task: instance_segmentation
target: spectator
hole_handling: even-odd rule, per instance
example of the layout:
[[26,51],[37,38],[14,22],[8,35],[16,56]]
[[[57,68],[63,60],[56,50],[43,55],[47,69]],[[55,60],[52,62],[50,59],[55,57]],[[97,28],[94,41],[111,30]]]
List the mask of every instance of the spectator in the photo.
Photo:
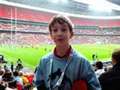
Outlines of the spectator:
[[69,40],[72,38],[73,34],[73,29],[72,24],[68,18],[63,16],[57,16],[53,18],[50,23],[49,26],[50,35],[53,41],[55,42],[56,46],[53,53],[50,54],[42,58],[42,59],[37,69],[35,77],[35,83],[38,89],[39,90],[71,90],[73,85],[74,85],[73,82],[77,80],[84,80],[87,82],[88,86],[88,90],[101,90],[99,82],[95,75],[94,71],[93,71],[91,66],[87,60],[81,55],[74,51],[69,43]]
[[23,69],[23,65],[21,59],[18,59],[17,62],[16,71],[21,71],[19,70]]
[[12,73],[14,70],[14,66],[13,62],[11,62],[11,66],[10,66]]
[[5,55],[0,55],[0,63],[7,63],[7,61],[5,61],[4,56]]
[[98,58],[97,54],[93,53],[95,54],[92,54],[92,59],[95,63]]
[[2,76],[4,75],[4,71],[2,70],[0,70],[0,84],[2,81]]
[[22,64],[22,62],[20,58],[17,60],[17,64]]
[[2,77],[2,79],[4,82],[8,82],[13,80],[12,72],[8,71],[4,73]]
[[102,89],[103,90],[120,90],[120,49],[116,50],[112,53],[112,60],[113,68],[107,72],[102,74],[99,78]]
[[4,59],[4,56],[2,55],[0,55],[0,63],[3,63]]
[[6,87],[6,90],[17,90],[16,85],[17,87],[17,83],[14,79],[13,81],[8,82],[8,87]]
[[0,90],[6,90],[6,86],[2,84],[4,83],[2,81],[0,84]]
[[7,63],[6,65],[5,63],[4,68],[5,72],[8,72],[9,70]]
[[19,71],[14,71],[13,74],[14,78],[17,82],[18,83],[22,85],[23,85],[23,80],[21,76],[19,75]]
[[101,61],[97,61],[95,65],[96,68],[95,73],[97,77],[98,78],[101,74],[105,72],[104,68],[103,67],[103,63]]

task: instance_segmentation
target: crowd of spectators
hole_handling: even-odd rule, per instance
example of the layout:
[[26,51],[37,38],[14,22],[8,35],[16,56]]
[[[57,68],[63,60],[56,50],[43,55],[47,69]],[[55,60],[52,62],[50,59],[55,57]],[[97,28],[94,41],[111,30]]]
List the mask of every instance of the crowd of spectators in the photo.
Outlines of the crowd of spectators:
[[[34,45],[38,44],[36,45],[43,44],[51,44],[54,43],[50,41],[50,37],[48,35],[48,28],[46,24],[45,25],[43,24],[39,26],[39,25],[32,24],[34,25],[28,24],[15,24],[5,23],[1,22],[0,25],[0,30],[2,30],[7,31],[5,32],[1,31],[0,36],[0,44],[11,44],[15,43],[13,44],[26,45]],[[109,44],[113,43],[116,44],[120,44],[120,35],[119,37],[120,33],[120,30],[116,29],[118,30],[107,29],[106,27],[106,29],[102,29],[96,28],[96,30],[86,29],[81,29],[77,28],[77,30],[75,27],[74,32],[76,34],[73,38],[71,42],[73,43],[71,44],[82,44],[80,43],[84,44],[87,43],[94,44],[92,43]],[[19,31],[28,32],[40,32],[41,34],[35,33],[19,33]],[[11,32],[6,32],[8,31],[11,31]],[[47,33],[46,34],[42,34],[43,33]],[[13,31],[14,29],[14,32],[12,32]]]
[[[51,44],[54,42],[50,41],[50,37],[48,35],[42,34],[34,34],[18,33],[13,34],[9,33],[0,33],[0,44],[5,44],[9,45],[11,44],[26,45],[34,45],[47,44]],[[120,36],[85,36],[87,35],[83,36],[84,35],[80,36],[82,35],[76,35],[72,38],[71,43],[74,44],[87,44],[85,43],[89,44],[87,43],[92,44],[96,44],[94,43],[99,44],[120,44]]]
[[24,69],[21,59],[18,59],[15,66],[12,61],[11,64],[11,65],[6,64],[8,63],[3,64],[5,63],[0,63],[1,64],[0,69],[0,90],[34,90],[35,88],[34,84],[33,83],[34,73],[29,71],[25,72],[27,71],[24,72],[23,67]]

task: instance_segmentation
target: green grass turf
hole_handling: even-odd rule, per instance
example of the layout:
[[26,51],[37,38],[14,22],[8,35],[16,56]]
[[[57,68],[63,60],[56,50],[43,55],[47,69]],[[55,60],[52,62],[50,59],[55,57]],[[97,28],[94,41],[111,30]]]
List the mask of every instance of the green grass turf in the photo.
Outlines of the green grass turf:
[[[3,46],[4,45],[0,46],[0,54],[4,55],[6,61],[7,60],[10,64],[10,62],[14,62],[14,65],[19,57],[23,62],[24,66],[31,67],[29,68],[34,69],[39,62],[41,57],[51,51],[52,51],[54,46],[50,45],[41,45],[38,47],[27,47],[29,46],[25,47],[27,46],[22,47],[16,46],[9,46],[5,45]],[[84,55],[91,63],[92,61],[92,54],[95,53],[98,55],[98,59],[102,61],[110,60],[112,51],[117,48],[120,48],[120,45],[110,44],[104,45],[88,44],[83,44],[79,45],[72,45],[73,48],[77,51]]]

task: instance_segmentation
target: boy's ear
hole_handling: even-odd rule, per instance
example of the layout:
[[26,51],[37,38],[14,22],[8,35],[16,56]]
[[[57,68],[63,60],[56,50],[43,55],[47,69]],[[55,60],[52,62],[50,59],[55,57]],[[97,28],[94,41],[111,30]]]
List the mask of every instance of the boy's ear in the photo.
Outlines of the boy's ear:
[[73,32],[71,32],[71,34],[70,38],[74,37],[73,36]]
[[72,35],[69,37],[72,38],[74,36]]
[[52,40],[53,38],[51,32],[50,33],[49,35]]

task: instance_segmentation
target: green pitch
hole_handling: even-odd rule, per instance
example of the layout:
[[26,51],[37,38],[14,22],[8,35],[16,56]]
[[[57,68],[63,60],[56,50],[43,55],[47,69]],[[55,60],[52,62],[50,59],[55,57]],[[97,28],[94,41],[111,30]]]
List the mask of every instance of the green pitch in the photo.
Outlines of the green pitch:
[[[9,62],[7,63],[14,62],[15,65],[17,60],[19,57],[22,61],[24,65],[24,66],[31,67],[29,68],[34,69],[39,62],[42,56],[48,53],[53,50],[54,46],[52,45],[41,45],[36,47],[22,46],[24,47],[17,46],[13,46],[4,45],[0,46],[0,54],[4,55],[5,60]],[[105,61],[110,60],[111,58],[111,54],[114,49],[120,48],[120,45],[110,44],[104,45],[88,44],[83,44],[81,45],[72,45],[73,48],[77,51],[84,55],[91,63],[92,61],[92,54],[95,54],[93,53],[97,54],[98,58],[98,60]]]

